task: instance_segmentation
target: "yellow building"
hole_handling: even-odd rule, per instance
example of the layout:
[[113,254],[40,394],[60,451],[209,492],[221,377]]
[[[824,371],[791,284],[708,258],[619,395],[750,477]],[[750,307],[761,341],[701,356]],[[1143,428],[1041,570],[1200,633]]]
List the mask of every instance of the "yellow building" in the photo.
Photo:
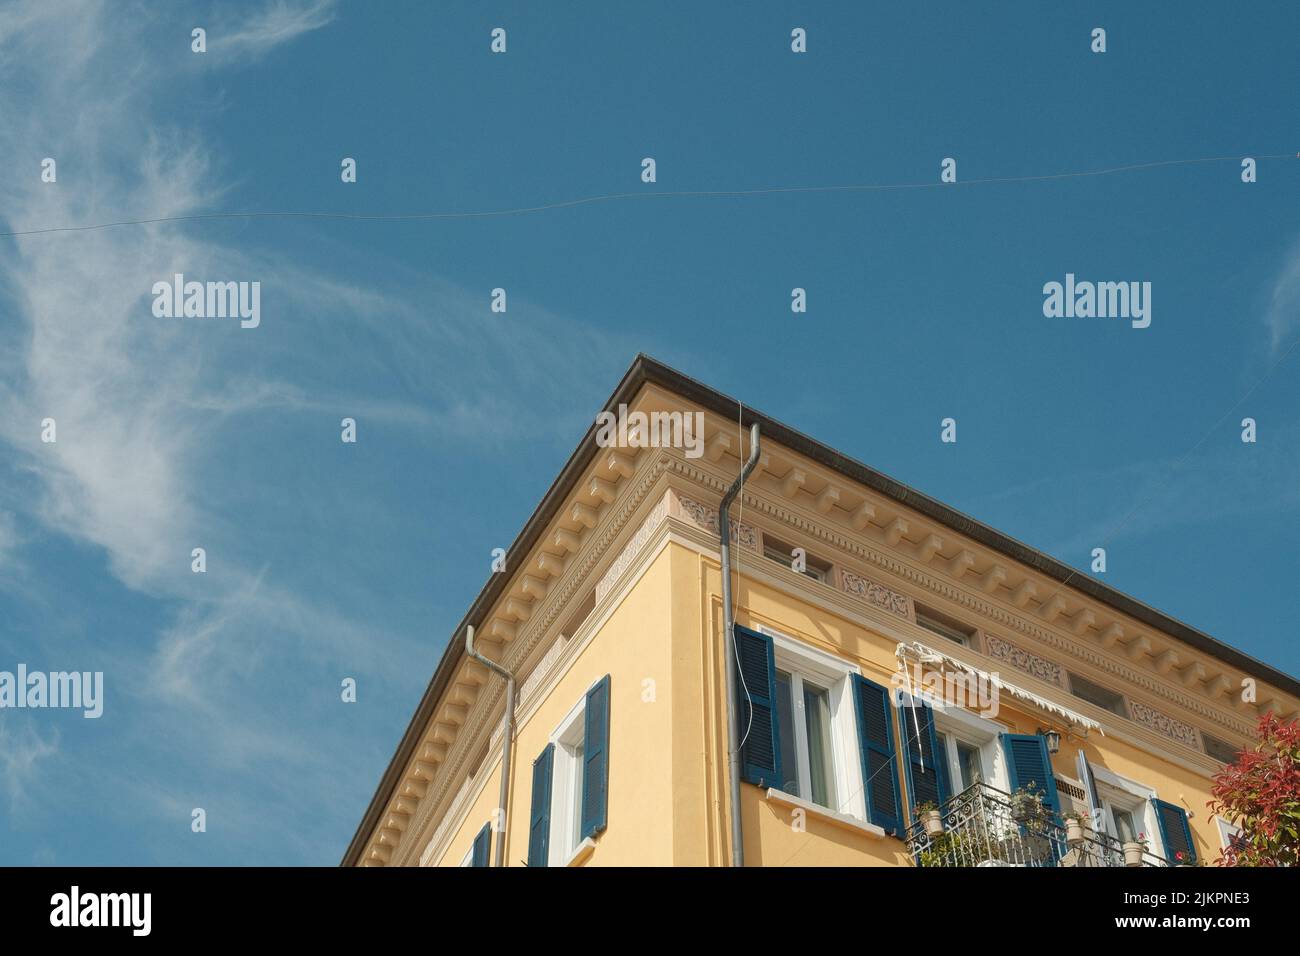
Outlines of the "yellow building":
[[[449,645],[345,855],[345,866],[536,865],[1123,865],[1213,861],[1232,834],[1207,808],[1212,775],[1252,738],[1257,717],[1268,709],[1292,719],[1300,708],[1300,682],[737,403],[642,355],[631,368],[470,609]],[[718,506],[750,456],[752,425],[760,438],[752,469],[730,508],[729,554],[738,666],[728,682]],[[497,668],[514,676],[509,798],[499,814],[507,683]],[[728,700],[734,703],[738,788],[729,777]],[[496,669],[469,658],[464,635],[472,625],[475,647]]]

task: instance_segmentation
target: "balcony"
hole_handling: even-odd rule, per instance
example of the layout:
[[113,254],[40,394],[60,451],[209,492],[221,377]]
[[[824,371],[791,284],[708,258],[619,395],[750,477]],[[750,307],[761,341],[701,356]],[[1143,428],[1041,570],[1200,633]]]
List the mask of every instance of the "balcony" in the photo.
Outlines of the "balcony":
[[[1122,867],[1127,865],[1123,843],[1105,833],[1096,833],[1084,826],[1072,843],[1065,825],[1034,800],[1026,800],[1026,794],[1011,795],[978,782],[940,806],[944,832],[930,836],[922,819],[916,821],[906,830],[905,839],[916,866],[924,867],[1010,866],[1021,867],[1077,866],[1082,867]],[[1167,866],[1167,860],[1145,850],[1141,855],[1141,866]]]

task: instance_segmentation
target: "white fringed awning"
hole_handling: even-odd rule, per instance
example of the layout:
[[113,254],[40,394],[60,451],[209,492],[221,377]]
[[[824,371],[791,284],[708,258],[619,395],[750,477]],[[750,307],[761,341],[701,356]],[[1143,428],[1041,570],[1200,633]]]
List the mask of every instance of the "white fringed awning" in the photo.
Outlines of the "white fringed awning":
[[1049,699],[1018,686],[1007,682],[997,675],[984,671],[919,642],[899,643],[896,653],[901,665],[908,661],[919,663],[941,663],[958,669],[988,683],[1000,693],[1004,692],[1015,698],[1033,705],[1042,710],[1058,715],[1073,724],[1089,730],[1096,730],[1104,736],[1104,731],[1098,722]]

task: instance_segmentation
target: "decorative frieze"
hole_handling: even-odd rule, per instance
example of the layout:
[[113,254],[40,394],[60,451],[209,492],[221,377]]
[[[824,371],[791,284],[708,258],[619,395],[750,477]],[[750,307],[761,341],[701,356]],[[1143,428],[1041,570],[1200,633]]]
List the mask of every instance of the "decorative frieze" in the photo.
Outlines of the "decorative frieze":
[[912,619],[910,600],[906,595],[891,590],[880,584],[862,577],[849,570],[841,568],[839,573],[842,591],[860,598],[868,603],[906,618]]
[[519,688],[519,698],[521,702],[529,699],[532,693],[550,671],[552,666],[562,653],[567,640],[568,635],[561,635],[556,638]]
[[[683,517],[715,536],[719,534],[718,511],[683,495],[677,495]],[[730,523],[730,536],[733,543],[757,554],[759,553],[758,536],[753,526],[738,521]]]
[[1201,746],[1197,730],[1193,727],[1140,702],[1130,699],[1128,705],[1131,719],[1148,728],[1188,747],[1200,750]]
[[985,632],[984,639],[986,653],[991,657],[1056,686],[1063,686],[1062,668],[1059,664],[1031,653],[1008,641]]

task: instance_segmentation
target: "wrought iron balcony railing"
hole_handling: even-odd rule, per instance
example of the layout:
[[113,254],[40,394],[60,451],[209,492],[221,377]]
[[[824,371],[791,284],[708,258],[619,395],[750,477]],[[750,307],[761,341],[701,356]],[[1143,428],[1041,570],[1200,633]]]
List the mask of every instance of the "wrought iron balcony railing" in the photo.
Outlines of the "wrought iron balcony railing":
[[[1129,865],[1123,843],[1108,834],[1095,832],[1085,826],[1072,834],[1065,824],[1035,802],[1018,799],[986,784],[976,783],[941,806],[942,833],[929,833],[924,819],[918,819],[906,831],[906,842],[916,865],[923,867],[1006,866],[1024,867],[1065,866],[1114,867]],[[1166,860],[1144,849],[1140,856],[1141,866],[1167,866]]]

